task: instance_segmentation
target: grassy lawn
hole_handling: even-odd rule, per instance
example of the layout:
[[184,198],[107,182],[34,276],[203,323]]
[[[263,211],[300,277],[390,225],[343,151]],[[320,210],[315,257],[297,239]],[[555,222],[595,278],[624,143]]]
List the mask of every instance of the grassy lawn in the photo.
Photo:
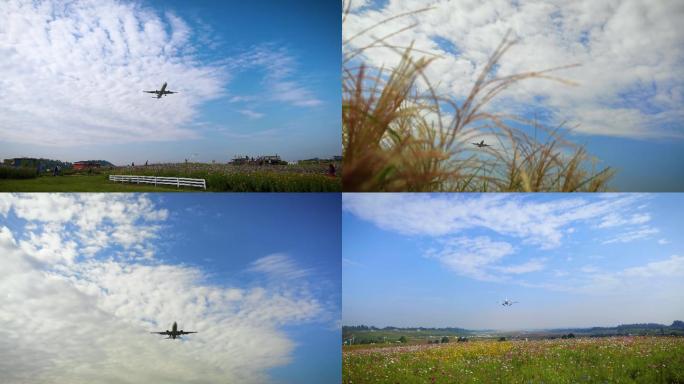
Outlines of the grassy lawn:
[[73,175],[71,176],[60,176],[56,177],[48,176],[39,177],[34,179],[0,179],[0,192],[147,192],[202,191],[202,189],[194,188],[178,188],[171,186],[162,186],[127,184],[116,183],[108,181],[104,175]]

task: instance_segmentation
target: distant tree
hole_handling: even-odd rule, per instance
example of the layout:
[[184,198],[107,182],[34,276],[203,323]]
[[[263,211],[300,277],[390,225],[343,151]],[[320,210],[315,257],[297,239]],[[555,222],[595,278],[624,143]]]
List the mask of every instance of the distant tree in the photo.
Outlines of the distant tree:
[[450,341],[448,337],[447,336],[444,336],[443,338],[442,336],[441,343],[448,343]]
[[575,338],[575,335],[573,333],[569,333],[567,336],[567,338]]
[[401,336],[399,339],[399,342],[404,343],[408,342],[407,341],[407,340],[405,336]]
[[504,336],[500,337],[499,337],[498,341],[503,342],[501,341],[506,341],[506,337],[502,337]]

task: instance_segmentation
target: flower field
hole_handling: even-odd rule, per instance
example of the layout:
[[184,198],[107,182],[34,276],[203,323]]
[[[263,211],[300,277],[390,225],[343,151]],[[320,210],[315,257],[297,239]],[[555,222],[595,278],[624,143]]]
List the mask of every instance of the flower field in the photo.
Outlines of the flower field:
[[192,163],[176,163],[174,164],[156,164],[147,166],[119,167],[111,169],[108,173],[154,176],[202,178],[207,179],[207,188],[212,191],[247,192],[336,192],[341,191],[341,178],[327,176],[328,164],[284,165],[243,165]]
[[343,384],[362,383],[684,383],[684,337],[636,337],[621,337],[562,339],[525,341],[479,341],[433,345],[427,344],[382,348],[345,348],[343,354]]

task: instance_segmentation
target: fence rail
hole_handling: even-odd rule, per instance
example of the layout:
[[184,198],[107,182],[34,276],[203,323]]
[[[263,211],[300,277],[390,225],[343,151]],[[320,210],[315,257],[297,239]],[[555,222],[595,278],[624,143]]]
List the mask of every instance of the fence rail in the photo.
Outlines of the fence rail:
[[174,185],[178,187],[184,186],[189,187],[196,187],[206,189],[206,179],[186,178],[164,177],[129,175],[109,175],[109,180],[116,182],[125,182],[141,184],[166,185]]

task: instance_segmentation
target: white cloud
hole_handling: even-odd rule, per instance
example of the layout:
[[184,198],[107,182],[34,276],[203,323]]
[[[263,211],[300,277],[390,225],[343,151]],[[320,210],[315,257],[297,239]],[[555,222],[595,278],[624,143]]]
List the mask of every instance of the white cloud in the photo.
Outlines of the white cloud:
[[634,214],[629,217],[625,217],[617,213],[611,213],[603,218],[602,222],[597,226],[600,228],[607,228],[619,226],[630,225],[635,225],[644,224],[650,221],[651,218],[649,214],[639,213]]
[[506,256],[511,255],[514,251],[513,246],[506,242],[496,241],[492,241],[489,237],[483,236],[472,238],[460,237],[447,239],[442,242],[443,247],[438,251],[434,251],[426,253],[426,257],[436,258],[445,266],[457,273],[477,279],[484,280],[495,280],[498,278],[490,273],[492,267],[501,272],[508,273],[504,267],[494,267],[498,262]]
[[[659,229],[646,224],[651,221],[651,215],[643,212],[646,195],[600,194],[591,199],[575,196],[533,199],[514,194],[373,194],[343,194],[343,210],[382,229],[400,234],[432,239],[434,245],[425,253],[426,257],[437,259],[447,268],[459,274],[481,280],[497,281],[510,280],[512,276],[541,271],[546,268],[546,258],[533,258],[516,264],[511,257],[516,253],[515,247],[508,242],[511,237],[545,251],[550,251],[561,247],[569,236],[573,235],[577,226],[584,225],[599,231],[604,231],[602,244],[622,243],[649,238],[658,233]],[[600,277],[599,270],[592,266],[586,266],[580,270],[595,279]],[[572,261],[574,256],[563,256],[566,262]]]
[[26,230],[25,238],[20,241],[21,248],[37,259],[52,263],[72,263],[77,256],[90,257],[107,247],[118,247],[126,258],[148,257],[154,247],[149,240],[156,239],[161,228],[159,223],[167,218],[169,212],[164,209],[157,209],[146,195],[120,194],[27,194],[8,195],[3,195],[7,209],[3,216],[11,209],[18,218],[29,221],[31,225]]
[[619,242],[624,243],[647,238],[659,233],[659,229],[646,226],[644,226],[637,229],[628,231],[606,240],[602,244],[609,244]]
[[[197,113],[199,104],[221,96],[229,75],[218,66],[199,63],[193,56],[192,30],[182,19],[170,13],[161,16],[149,9],[136,4],[109,0],[94,2],[34,2],[12,0],[0,3],[0,71],[3,75],[0,84],[0,137],[7,141],[58,146],[185,139],[195,137],[195,132],[184,127]],[[159,88],[166,80],[170,88],[181,93],[155,101],[140,91]]]
[[241,109],[237,111],[251,119],[258,119],[263,117],[264,115],[263,113],[257,112],[250,109]]
[[657,241],[659,245],[665,245],[671,243],[666,239],[662,238]]
[[284,254],[272,254],[258,259],[251,263],[250,271],[262,273],[278,278],[293,279],[298,279],[308,276],[311,270],[299,267],[296,262],[286,255]]
[[361,263],[348,258],[344,258],[343,256],[342,260],[342,264],[343,266],[356,267],[362,267],[365,266]]
[[[367,45],[375,38],[386,36],[416,22],[415,27],[386,39],[390,45],[407,46],[412,43],[415,48],[437,54],[441,57],[428,67],[426,75],[437,88],[458,100],[464,97],[489,56],[509,29],[519,41],[501,60],[498,74],[503,75],[550,68],[575,63],[582,66],[558,72],[560,76],[578,83],[579,87],[566,87],[550,81],[534,80],[523,82],[506,91],[495,105],[499,109],[511,111],[526,103],[544,106],[556,114],[552,124],[568,119],[579,124],[575,131],[586,134],[631,137],[682,137],[684,133],[678,124],[684,117],[684,36],[678,23],[684,16],[684,4],[676,1],[619,0],[604,2],[585,0],[571,2],[561,1],[519,1],[497,0],[484,2],[440,0],[426,1],[389,1],[381,9],[356,6],[344,22],[343,39],[347,39],[387,18],[430,6],[436,9],[392,20],[351,41],[345,49],[349,51]],[[374,66],[394,66],[401,56],[390,48],[373,48],[365,51],[365,58]]]
[[643,291],[643,287],[647,285],[654,289],[656,285],[667,284],[672,279],[678,282],[677,278],[684,276],[684,257],[674,255],[669,258],[617,270],[603,270],[589,264],[580,269],[587,275],[580,275],[570,281],[562,282],[548,288],[556,290],[594,294],[620,293],[624,294],[626,290],[638,292]]
[[544,269],[545,267],[544,261],[540,259],[534,259],[520,264],[514,265],[509,265],[496,268],[503,273],[512,274],[522,274],[539,271]]
[[[264,91],[258,95],[232,95],[228,102],[246,102],[257,103],[264,100],[300,107],[318,106],[322,102],[296,73],[297,61],[285,48],[264,44],[232,57],[208,61],[196,47],[208,42],[207,27],[201,20],[192,25],[172,12],[159,13],[134,1],[105,0],[93,2],[34,2],[22,0],[0,2],[0,88],[0,138],[4,141],[28,144],[68,147],[96,144],[113,144],[152,141],[171,141],[199,138],[202,133],[195,124],[202,103],[229,95],[228,87],[231,79],[246,69],[261,71],[259,81]],[[141,91],[159,89],[165,81],[169,88],[180,93],[158,99]],[[263,114],[248,106],[238,111],[251,119],[261,118]]]
[[673,255],[668,259],[649,263],[643,266],[628,268],[623,271],[622,274],[627,277],[640,277],[645,278],[669,276],[680,276],[684,277],[684,256]]
[[258,97],[252,96],[235,96],[228,100],[232,103],[249,102],[253,104],[257,102],[272,101],[293,105],[299,107],[314,107],[323,103],[303,81],[296,76],[296,68],[299,66],[294,56],[284,47],[277,47],[272,44],[266,44],[253,47],[250,51],[231,60],[229,66],[235,71],[242,71],[255,68],[263,69],[265,73],[261,83],[264,89],[263,94]]
[[521,239],[526,243],[540,246],[543,250],[558,247],[562,242],[566,228],[577,222],[601,220],[619,210],[632,209],[632,205],[642,198],[637,195],[604,194],[601,199],[591,202],[581,198],[573,197],[555,199],[550,202],[532,202],[511,194],[481,195],[471,196],[457,195],[379,194],[344,194],[343,199],[343,209],[384,229],[410,235],[419,235],[435,237],[464,232],[469,229],[480,228],[487,229],[502,235],[513,236]]
[[[259,270],[280,281],[272,285],[260,278],[248,285],[216,285],[208,282],[209,277],[199,268],[129,258],[127,250],[142,246],[159,233],[169,215],[145,195],[121,194],[74,194],[58,195],[39,194],[35,195],[0,195],[7,207],[0,219],[0,253],[4,257],[0,272],[0,370],[6,383],[32,382],[107,383],[129,382],[131,377],[147,382],[230,382],[261,383],[270,381],[268,370],[290,362],[296,344],[280,327],[329,318],[327,303],[316,296],[304,279],[310,273],[285,255],[272,255],[258,260],[245,270]],[[200,331],[187,342],[171,342],[148,332],[168,329],[175,320],[182,329]],[[20,221],[28,220],[22,231],[7,228],[10,212]],[[38,215],[46,208],[59,208],[61,214]],[[102,257],[94,257],[84,252],[94,246]],[[132,235],[146,230],[149,235]]]

